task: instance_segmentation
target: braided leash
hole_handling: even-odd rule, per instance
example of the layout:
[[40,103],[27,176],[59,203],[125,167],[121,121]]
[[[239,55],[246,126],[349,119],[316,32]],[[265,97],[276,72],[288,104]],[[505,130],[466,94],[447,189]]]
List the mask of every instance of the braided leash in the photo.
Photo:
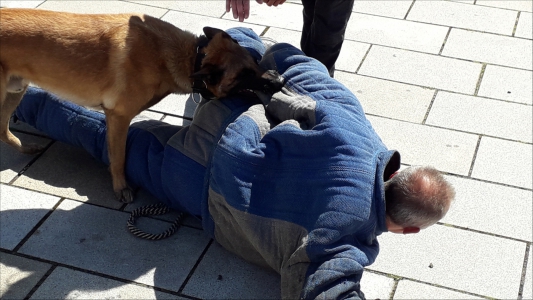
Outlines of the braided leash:
[[136,236],[144,239],[153,240],[158,240],[167,238],[176,232],[180,227],[182,218],[184,217],[184,213],[180,212],[177,218],[167,230],[159,234],[153,234],[145,232],[141,230],[135,226],[135,219],[138,217],[154,215],[162,215],[170,212],[170,208],[162,203],[155,204],[146,206],[135,209],[131,214],[129,219],[127,222],[127,226],[131,233]]

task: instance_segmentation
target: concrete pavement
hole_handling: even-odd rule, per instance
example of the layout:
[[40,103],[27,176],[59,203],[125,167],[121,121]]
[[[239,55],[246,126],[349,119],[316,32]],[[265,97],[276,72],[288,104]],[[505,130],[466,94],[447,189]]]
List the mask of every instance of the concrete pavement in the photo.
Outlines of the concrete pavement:
[[[388,147],[401,151],[404,166],[430,164],[445,172],[457,190],[457,199],[448,215],[436,225],[415,235],[406,236],[385,234],[380,237],[381,253],[363,275],[362,288],[369,299],[533,299],[532,216],[532,92],[532,0],[501,1],[487,0],[446,1],[401,0],[397,1],[357,1],[346,34],[346,40],[334,76],[357,95],[374,127]],[[13,131],[24,141],[48,145],[44,153],[32,156],[22,155],[1,143],[0,194],[0,296],[4,299],[238,299],[274,299],[280,296],[278,275],[247,263],[224,250],[203,233],[197,220],[188,219],[178,233],[166,240],[155,242],[141,240],[129,234],[125,226],[130,210],[156,200],[141,190],[133,204],[124,206],[114,200],[107,168],[79,149],[52,140],[23,124],[13,124]],[[198,34],[205,25],[226,29],[237,26],[246,26],[265,36],[298,45],[302,23],[300,2],[292,0],[276,8],[252,3],[251,14],[244,24],[234,21],[231,14],[225,14],[225,1],[56,1],[2,1],[1,7],[24,7],[86,13],[141,12],[157,17]],[[196,105],[189,96],[170,96],[142,115],[177,125],[188,125]],[[142,226],[156,230],[166,228],[173,216],[143,220]]]

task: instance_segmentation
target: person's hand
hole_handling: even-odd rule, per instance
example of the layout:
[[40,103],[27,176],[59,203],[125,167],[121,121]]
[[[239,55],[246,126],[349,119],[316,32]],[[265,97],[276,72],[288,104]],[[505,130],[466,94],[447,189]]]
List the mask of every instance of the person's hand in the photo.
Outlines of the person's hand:
[[[234,19],[239,19],[240,22],[242,22],[249,17],[250,5],[250,0],[226,0],[226,12],[230,12],[231,9],[233,14]],[[265,1],[261,0],[256,0],[257,4],[261,4]],[[281,0],[268,0],[266,1],[271,1],[273,2],[277,1],[279,2]],[[282,0],[280,4],[286,1]]]
[[269,6],[273,6],[277,7],[277,6],[282,4],[287,0],[263,0],[262,2],[268,5]]

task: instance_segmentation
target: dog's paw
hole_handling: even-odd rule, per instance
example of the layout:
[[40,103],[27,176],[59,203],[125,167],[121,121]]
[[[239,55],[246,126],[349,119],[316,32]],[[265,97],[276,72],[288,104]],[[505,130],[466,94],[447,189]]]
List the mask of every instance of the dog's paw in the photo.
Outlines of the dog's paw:
[[117,200],[123,203],[131,203],[133,200],[133,192],[131,188],[127,187],[121,190],[122,191],[115,192],[115,197],[116,195]]

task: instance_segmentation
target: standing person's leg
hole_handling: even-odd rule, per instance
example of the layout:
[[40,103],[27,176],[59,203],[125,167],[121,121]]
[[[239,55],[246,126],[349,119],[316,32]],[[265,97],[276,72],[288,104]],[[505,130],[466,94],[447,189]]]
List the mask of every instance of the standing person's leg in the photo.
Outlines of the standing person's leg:
[[302,32],[301,45],[302,50],[305,54],[318,60],[324,64],[333,78],[335,63],[340,53],[344,39],[344,35],[346,27],[352,12],[354,0],[302,0],[304,20],[304,27]]
[[300,44],[302,51],[306,52],[304,49],[308,47],[308,43],[310,38],[310,34],[313,22],[314,16],[315,6],[316,0],[302,0],[303,10],[302,15],[303,13],[303,25],[301,39]]

